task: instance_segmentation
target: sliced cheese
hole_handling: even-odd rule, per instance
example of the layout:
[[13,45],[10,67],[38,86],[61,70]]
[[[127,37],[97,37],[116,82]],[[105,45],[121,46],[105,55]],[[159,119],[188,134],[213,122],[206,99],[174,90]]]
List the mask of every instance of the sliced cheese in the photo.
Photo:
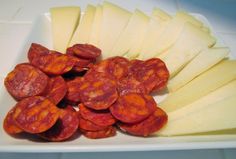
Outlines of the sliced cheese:
[[149,59],[149,58],[158,56],[162,53],[164,52],[172,46],[176,41],[180,35],[186,23],[190,23],[199,28],[203,27],[202,26],[201,24],[196,22],[198,20],[193,19],[192,16],[186,17],[188,16],[183,16],[183,14],[181,13],[177,13],[171,20],[165,21],[168,22],[168,25],[164,26],[164,30],[161,31],[155,39],[145,40],[141,51],[142,57],[142,59]]
[[91,35],[92,23],[93,23],[96,9],[96,7],[92,5],[88,5],[82,18],[74,33],[69,45],[70,46],[72,46],[77,43],[89,43],[90,33]]
[[186,22],[187,21],[195,25],[195,26],[202,27],[203,27],[203,23],[199,20],[194,17],[186,12],[182,11],[178,11],[176,14],[176,16],[181,17],[183,20],[184,18]]
[[187,84],[180,89],[174,92],[169,94],[165,100],[160,103],[160,107],[164,109],[165,111],[170,112],[174,111],[187,105],[195,101],[213,91],[222,86],[235,79],[236,77],[236,60],[224,60],[218,64],[204,73],[197,77]]
[[169,81],[168,86],[168,90],[171,92],[175,91],[183,86],[197,76],[219,62],[228,55],[229,52],[229,48],[224,47],[214,48],[206,49],[201,52],[189,63],[173,78]]
[[112,57],[111,52],[111,51],[116,41],[119,37],[121,33],[124,29],[128,23],[129,20],[131,16],[131,13],[128,11],[118,6],[113,4],[106,1],[103,4],[103,11],[101,28],[100,39],[99,44],[100,42],[100,47],[102,51],[102,58]]
[[207,105],[205,105],[204,109],[201,109],[192,113],[190,113],[186,116],[177,120],[169,122],[158,134],[161,135],[165,136],[182,135],[205,132],[236,128],[236,120],[235,116],[236,108],[235,104],[236,102],[236,96],[234,93],[234,95],[220,101]]
[[167,53],[163,59],[167,66],[171,76],[172,77],[180,70],[193,58],[204,49],[208,47],[210,47],[215,44],[216,40],[216,39],[207,33],[203,31],[194,25],[190,23],[186,23],[183,29],[174,45],[169,49]]
[[91,27],[91,31],[89,41],[90,44],[92,44],[97,47],[100,47],[99,41],[100,41],[101,28],[102,20],[102,7],[101,5],[97,5],[95,13],[93,22]]
[[53,47],[55,50],[63,53],[65,52],[68,45],[70,41],[78,23],[80,18],[80,7],[54,7],[56,8],[51,8],[50,10],[52,22],[52,31]]
[[[115,43],[113,48],[111,52],[111,56],[121,56],[128,52],[134,45],[138,51],[138,49],[140,47],[140,43],[143,41],[145,33],[146,32],[149,21],[149,17],[139,10],[136,9],[134,13],[132,15],[126,27],[122,32],[118,39]],[[135,55],[133,56],[130,55],[131,59],[133,57],[135,57]]]
[[152,16],[155,17],[157,18],[155,19],[159,19],[161,21],[166,21],[171,20],[172,16],[168,14],[168,13],[163,10],[159,8],[154,8],[152,12]]
[[203,97],[192,103],[175,111],[168,113],[168,119],[170,122],[173,121],[178,120],[196,112],[203,110],[210,105],[218,102],[227,98],[231,96],[236,96],[236,80],[234,80],[219,88]]

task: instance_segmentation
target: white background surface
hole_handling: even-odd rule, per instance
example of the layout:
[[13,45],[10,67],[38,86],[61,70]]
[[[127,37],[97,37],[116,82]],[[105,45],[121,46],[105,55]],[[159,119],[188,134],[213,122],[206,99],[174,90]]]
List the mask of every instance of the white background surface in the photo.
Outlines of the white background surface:
[[[96,4],[102,2],[102,0],[0,0],[0,59],[4,59],[7,56],[11,56],[12,61],[10,61],[0,68],[1,73],[9,69],[9,65],[17,58],[15,53],[22,47],[31,28],[32,21],[40,14],[48,11],[49,8],[53,6],[74,5],[80,5],[83,11],[87,3]],[[130,10],[137,8],[147,12],[151,11],[154,6],[159,7],[169,12],[173,13],[177,10],[185,10],[190,12],[201,13],[208,19],[217,33],[225,43],[230,48],[232,52],[236,52],[236,0],[110,0],[110,1]],[[27,154],[23,153],[0,153],[0,159],[20,158],[24,159],[33,158],[67,159],[78,158],[88,159],[107,158],[120,158],[137,159],[141,158],[150,159],[158,158],[169,159],[173,158],[178,159],[212,159],[210,158],[219,159],[236,159],[236,149],[229,149],[225,150],[221,149],[216,150],[199,150],[177,151],[161,151],[139,152],[90,153],[53,153],[45,154],[41,153],[39,154],[31,153]],[[7,46],[7,44],[12,43],[12,47]],[[3,78],[0,76],[1,82]]]

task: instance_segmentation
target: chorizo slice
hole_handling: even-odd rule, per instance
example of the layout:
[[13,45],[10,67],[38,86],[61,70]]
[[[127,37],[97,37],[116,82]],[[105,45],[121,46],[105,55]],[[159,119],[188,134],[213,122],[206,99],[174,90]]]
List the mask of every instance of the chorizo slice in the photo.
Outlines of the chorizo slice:
[[78,103],[80,100],[80,92],[79,88],[80,84],[82,81],[82,77],[76,77],[75,79],[71,80],[70,80],[66,82],[68,90],[66,94],[65,99],[66,100],[72,103]]
[[143,94],[135,93],[129,93],[119,97],[117,101],[109,108],[113,116],[120,121],[127,123],[136,123],[141,121],[148,117],[148,116],[154,112],[157,105],[152,96],[147,95]]
[[128,76],[124,78],[122,78],[122,79],[118,81],[117,88],[117,89],[119,93],[119,95],[123,95],[129,93],[139,93],[148,94],[148,92],[146,88],[143,84],[143,83],[139,81],[132,76]]
[[95,66],[91,68],[93,72],[94,71],[108,74],[109,75],[118,80],[122,78],[127,76],[128,72],[129,64],[129,60],[123,57],[116,56],[116,57],[109,58],[105,60],[101,61],[98,63],[94,65]]
[[31,63],[33,59],[36,58],[40,57],[42,55],[50,54],[49,53],[50,50],[45,47],[41,45],[36,43],[32,43],[29,49],[28,54],[28,59]]
[[141,61],[137,60],[133,61],[132,65],[129,70],[133,77],[137,79],[139,81],[143,83],[148,91],[148,93],[150,93],[155,90],[159,90],[163,89],[166,85],[168,80],[169,74],[164,62],[157,58],[153,58],[146,61]]
[[44,96],[51,100],[55,105],[56,105],[63,99],[67,92],[67,86],[65,80],[60,76],[54,76],[56,77],[51,77],[49,80],[48,85],[45,92]]
[[83,118],[80,114],[80,111],[78,117],[79,115],[79,125],[81,130],[90,131],[97,131],[102,130],[108,127],[106,126],[101,126],[94,123],[88,120]]
[[48,76],[38,69],[34,67],[29,64],[25,63],[21,64],[18,64],[14,69],[14,70],[9,73],[8,74],[5,79],[4,82],[5,86],[10,94],[15,98],[15,99],[20,100],[24,98],[37,95],[41,95],[45,90],[48,83]]
[[116,88],[116,81],[112,79],[108,76],[107,75],[102,73],[98,73],[94,72],[94,74],[91,74],[91,72],[88,76],[87,74],[84,76],[82,81],[79,87],[80,97],[82,103],[86,106],[92,109],[99,110],[106,109],[110,107],[116,100],[118,98],[118,94]]
[[102,130],[96,131],[82,131],[83,135],[88,138],[92,139],[96,139],[105,138],[111,137],[116,135],[116,128],[112,126],[110,126],[107,128]]
[[3,127],[6,132],[11,135],[17,134],[23,132],[23,130],[17,126],[14,119],[13,118],[13,114],[15,110],[15,107],[13,107],[7,114],[4,120]]
[[86,59],[95,59],[101,55],[101,50],[98,48],[90,44],[76,44],[71,47],[67,49],[68,54],[72,54],[72,52],[75,56]]
[[13,118],[18,126],[26,132],[34,134],[36,133],[40,133],[45,131],[52,127],[56,122],[59,116],[59,110],[56,106],[56,105],[46,98],[41,96],[32,96],[34,97],[29,97],[22,100],[16,104],[16,106],[15,110],[13,114]]
[[122,130],[130,134],[138,136],[148,136],[154,133],[159,130],[167,123],[168,119],[168,117],[166,113],[161,109],[157,107],[154,113],[149,116],[149,117],[138,123],[131,124],[123,123],[119,123],[118,125],[121,129]]
[[79,120],[77,116],[76,112],[74,112],[70,110],[64,109],[60,109],[60,113],[59,118],[55,124],[49,129],[46,131],[39,134],[40,137],[49,141],[63,141],[68,139],[74,135],[78,128],[79,122]]
[[71,57],[65,54],[57,53],[54,52],[49,54],[43,55],[37,58],[34,58],[31,63],[36,67],[43,71],[44,72],[49,75],[61,75],[65,73],[70,71],[73,67],[75,64],[75,60]]
[[102,126],[108,126],[113,125],[116,121],[116,120],[112,115],[109,110],[93,110],[89,108],[88,108],[82,104],[79,104],[79,110],[80,114],[83,118],[92,122],[97,125]]

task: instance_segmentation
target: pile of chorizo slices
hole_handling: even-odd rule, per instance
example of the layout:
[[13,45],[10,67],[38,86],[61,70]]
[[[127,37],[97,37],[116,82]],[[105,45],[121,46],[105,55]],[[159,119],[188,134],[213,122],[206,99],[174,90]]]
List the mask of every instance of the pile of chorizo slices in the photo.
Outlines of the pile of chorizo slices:
[[94,139],[115,136],[118,129],[132,135],[141,136],[149,136],[163,127],[167,122],[168,118],[166,113],[158,107],[150,93],[159,91],[166,87],[169,76],[169,73],[164,62],[157,58],[153,58],[145,61],[137,60],[129,60],[123,57],[113,57],[103,60],[98,60],[101,55],[101,50],[90,44],[77,44],[67,49],[66,54],[50,50],[40,44],[32,43],[28,52],[28,58],[29,62],[16,65],[14,69],[6,76],[4,83],[6,88],[11,95],[17,102],[11,109],[6,116],[3,125],[4,129],[8,134],[13,135],[21,133],[27,133],[34,134],[43,139],[50,141],[64,141],[69,139],[79,132],[88,138]]

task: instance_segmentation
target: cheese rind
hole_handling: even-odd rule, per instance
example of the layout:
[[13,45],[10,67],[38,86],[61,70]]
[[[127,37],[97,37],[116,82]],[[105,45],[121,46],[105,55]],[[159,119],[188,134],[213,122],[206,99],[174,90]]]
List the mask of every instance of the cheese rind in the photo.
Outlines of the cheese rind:
[[183,107],[193,102],[211,92],[222,86],[235,79],[236,77],[236,60],[224,60],[218,64],[204,73],[197,77],[187,84],[180,89],[174,92],[175,93],[170,93],[165,100],[160,103],[160,107],[164,109],[167,112],[171,112]]
[[67,47],[70,41],[78,23],[80,18],[80,7],[57,7],[53,8],[50,8],[51,17],[52,23],[52,32],[53,46],[54,50],[64,53],[65,53]]
[[128,11],[118,6],[106,1],[104,1],[103,6],[103,11],[101,28],[100,39],[99,41],[101,50],[102,50],[102,59],[107,58],[112,56],[111,51],[116,41],[119,37],[121,33],[124,29],[128,23],[129,20],[131,16],[131,13]]
[[175,91],[183,86],[197,76],[219,62],[228,55],[229,51],[229,48],[224,47],[214,48],[206,49],[201,52],[189,63],[173,78],[169,81],[168,86],[168,90],[171,92]]
[[72,46],[77,43],[89,43],[90,33],[91,35],[92,23],[93,23],[96,9],[97,8],[92,5],[88,5],[82,18],[74,33],[70,42],[69,46]]
[[[137,50],[140,46],[140,43],[143,41],[145,33],[146,32],[149,21],[149,17],[139,10],[136,9],[134,13],[132,15],[126,27],[122,32],[118,39],[115,43],[113,48],[111,52],[112,56],[121,56],[127,53],[131,48],[135,46]],[[129,54],[128,57],[131,58],[135,57],[135,55],[133,54]]]
[[166,136],[181,135],[206,132],[213,131],[236,128],[236,120],[235,116],[236,108],[235,104],[236,102],[236,95],[234,95],[227,98],[212,104],[207,105],[202,109],[193,113],[191,113],[184,117],[174,121],[168,123],[163,129],[158,132],[158,135]]

